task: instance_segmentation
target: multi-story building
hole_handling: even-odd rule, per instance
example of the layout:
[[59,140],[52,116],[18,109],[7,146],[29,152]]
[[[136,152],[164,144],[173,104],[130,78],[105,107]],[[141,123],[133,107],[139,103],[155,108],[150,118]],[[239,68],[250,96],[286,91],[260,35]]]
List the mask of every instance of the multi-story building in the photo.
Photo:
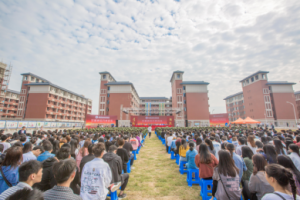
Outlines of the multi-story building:
[[[17,112],[18,108],[19,98],[20,93],[16,91],[7,89],[6,92],[4,101],[2,109],[2,111],[0,111],[1,118],[2,120],[9,119],[13,119],[17,118]],[[0,91],[3,92],[5,91]]]
[[127,125],[130,123],[129,119],[130,115],[136,115],[157,116],[162,115],[166,116],[170,115],[174,115],[176,125],[181,126],[190,126],[209,125],[209,114],[208,93],[207,86],[209,83],[202,81],[183,81],[183,71],[174,71],[171,78],[172,97],[170,99],[163,97],[139,97],[139,96],[134,86],[131,82],[117,82],[109,72],[105,71],[106,72],[100,72],[100,83],[99,108],[98,115],[116,115],[119,121],[119,125]]
[[226,100],[226,108],[228,115],[229,121],[234,121],[238,119],[239,118],[245,118],[246,116],[244,103],[244,99],[243,92],[239,92],[239,93],[234,94],[227,97],[223,100]]
[[17,117],[22,119],[29,120],[63,121],[78,122],[84,122],[86,114],[90,114],[92,106],[92,100],[86,98],[82,95],[77,94],[73,92],[56,85],[45,79],[34,74],[28,73],[22,74],[22,83],[17,113]]
[[[295,95],[292,86],[296,83],[292,83],[284,81],[268,81],[267,71],[259,71],[245,78],[240,81],[243,91],[243,104],[244,114],[243,118],[248,116],[263,123],[275,124],[275,126],[296,126],[293,107],[296,107]],[[227,112],[229,107],[230,109],[229,115],[231,111],[230,98],[225,98],[226,102]],[[230,121],[234,121],[235,117],[234,118],[230,117]]]
[[[9,82],[11,73],[12,67],[11,65],[7,66],[8,65],[0,61],[0,119],[3,116],[6,118],[7,116],[11,115],[11,117],[14,117],[12,111],[13,110],[7,110],[7,106],[6,108],[5,105],[8,106],[6,100],[6,96],[8,89]],[[6,115],[7,112],[8,115]]]
[[[296,103],[296,107],[295,107],[297,118],[300,119],[300,91],[296,91],[298,92],[295,92]],[[300,123],[300,121],[297,122]]]

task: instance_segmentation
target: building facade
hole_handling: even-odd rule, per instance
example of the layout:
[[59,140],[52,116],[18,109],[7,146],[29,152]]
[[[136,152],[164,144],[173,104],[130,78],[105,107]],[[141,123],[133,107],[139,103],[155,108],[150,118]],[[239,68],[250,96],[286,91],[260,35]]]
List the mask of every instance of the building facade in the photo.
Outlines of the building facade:
[[119,126],[125,125],[126,126],[130,125],[130,115],[153,116],[169,116],[173,115],[175,119],[175,124],[179,126],[209,126],[209,114],[208,93],[207,86],[209,83],[202,81],[183,81],[183,71],[174,71],[170,79],[171,84],[172,96],[171,98],[161,97],[139,97],[139,96],[134,86],[131,82],[118,82],[109,72],[105,71],[100,73],[100,79],[99,107],[98,114],[101,115],[116,115],[119,121]]
[[[2,120],[11,119],[16,119],[17,117],[17,113],[19,101],[19,97],[20,93],[16,91],[7,89],[9,90],[6,90],[6,94],[2,96],[5,96],[4,102],[3,104],[2,111],[0,111],[1,118]],[[5,91],[0,91],[3,92]]]
[[273,124],[276,126],[284,127],[287,126],[296,126],[296,122],[294,114],[294,106],[296,109],[296,100],[293,89],[293,85],[296,83],[292,83],[285,81],[268,81],[268,71],[259,71],[245,78],[240,81],[243,91],[225,98],[227,111],[231,122],[235,120],[239,117],[244,118],[248,116],[265,124]]
[[[296,91],[298,92],[295,92],[296,104],[296,109],[295,107],[296,111],[296,114],[298,119],[300,119],[300,91]],[[300,121],[297,122],[300,123]]]
[[54,84],[47,80],[34,74],[29,73],[22,74],[22,83],[17,113],[17,117],[21,119],[28,120],[36,120],[57,121],[84,122],[86,114],[90,114],[92,107],[92,100],[86,98],[82,95],[77,94]]

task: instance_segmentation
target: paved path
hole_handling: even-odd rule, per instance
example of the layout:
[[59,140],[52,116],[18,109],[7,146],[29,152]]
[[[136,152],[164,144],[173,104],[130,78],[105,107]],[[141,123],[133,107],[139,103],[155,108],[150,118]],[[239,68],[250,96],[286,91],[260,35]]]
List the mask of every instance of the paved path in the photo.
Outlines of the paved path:
[[170,160],[170,154],[166,154],[165,146],[163,146],[161,142],[153,132],[151,138],[147,137],[145,142],[145,146],[141,148],[140,154],[137,155],[137,160],[135,161],[133,166],[135,167],[130,174],[129,182],[125,192],[127,195],[126,199],[133,200],[185,200],[202,199],[199,195],[200,191],[200,187],[196,185],[191,186],[193,187],[188,187],[186,180],[186,174],[182,175],[179,172],[179,167],[176,165],[175,160]]

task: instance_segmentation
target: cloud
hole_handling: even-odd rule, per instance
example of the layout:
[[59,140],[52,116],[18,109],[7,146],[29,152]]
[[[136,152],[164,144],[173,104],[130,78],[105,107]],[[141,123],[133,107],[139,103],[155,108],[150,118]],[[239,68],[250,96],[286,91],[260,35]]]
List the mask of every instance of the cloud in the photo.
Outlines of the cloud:
[[[299,83],[300,46],[300,3],[296,0],[268,0],[264,1],[252,0],[235,1],[223,0],[202,1],[192,0],[185,1],[163,0],[126,0],[106,1],[89,0],[41,1],[26,0],[22,1],[0,1],[0,60],[14,65],[9,87],[16,90],[20,90],[21,78],[20,73],[31,72],[41,76],[60,86],[93,99],[93,113],[97,113],[98,107],[100,78],[98,71],[108,71],[118,80],[132,81],[140,96],[171,96],[171,86],[169,81],[173,71],[178,70],[184,70],[184,80],[202,80],[210,82],[209,88],[209,98],[210,110],[215,109],[214,113],[225,112],[225,103],[222,98],[242,90],[239,80],[258,70],[269,70],[269,80],[286,80]],[[293,89],[300,90],[298,83]]]

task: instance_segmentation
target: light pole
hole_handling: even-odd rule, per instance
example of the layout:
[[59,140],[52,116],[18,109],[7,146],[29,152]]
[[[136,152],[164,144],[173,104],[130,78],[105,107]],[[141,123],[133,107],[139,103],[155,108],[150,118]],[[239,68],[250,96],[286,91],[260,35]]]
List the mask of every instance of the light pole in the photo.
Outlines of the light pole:
[[295,109],[294,104],[292,104],[292,103],[287,101],[286,103],[288,103],[292,105],[293,107],[295,119],[296,125],[297,128],[297,119]]

